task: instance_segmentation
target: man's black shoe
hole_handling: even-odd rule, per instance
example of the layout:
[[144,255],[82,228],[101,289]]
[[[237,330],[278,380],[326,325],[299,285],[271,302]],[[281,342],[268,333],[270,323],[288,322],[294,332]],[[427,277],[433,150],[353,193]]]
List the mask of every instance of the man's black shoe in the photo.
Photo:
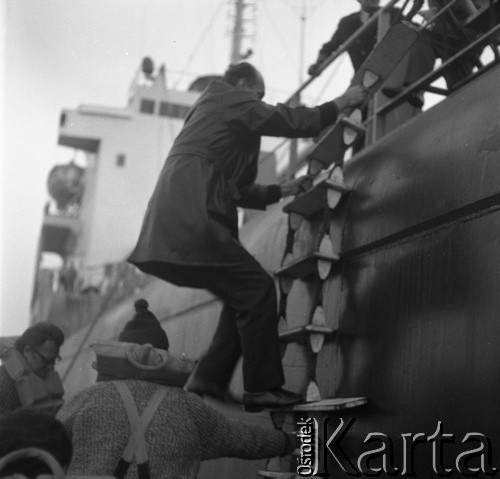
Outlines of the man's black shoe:
[[[408,99],[407,97],[407,102],[412,106],[416,108],[422,108],[424,104],[423,95],[422,93],[413,93]],[[380,91],[389,98],[393,98],[403,92],[404,87],[385,87]]]
[[277,409],[289,407],[303,402],[303,396],[280,388],[271,389],[273,390],[257,393],[244,393],[243,398],[243,403],[244,409],[248,412],[259,412],[265,409]]

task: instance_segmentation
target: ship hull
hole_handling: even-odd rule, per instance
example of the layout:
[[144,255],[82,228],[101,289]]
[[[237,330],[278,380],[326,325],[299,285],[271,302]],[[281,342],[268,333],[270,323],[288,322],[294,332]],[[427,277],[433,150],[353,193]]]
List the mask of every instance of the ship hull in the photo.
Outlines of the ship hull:
[[[316,356],[305,344],[288,344],[283,358],[287,387],[303,392],[313,378],[323,397],[368,397],[368,406],[348,414],[356,419],[344,445],[353,461],[366,449],[365,438],[372,432],[384,433],[393,443],[392,459],[402,471],[404,433],[433,435],[441,422],[444,433],[455,434],[455,443],[443,447],[443,464],[455,470],[455,460],[465,446],[461,442],[468,432],[480,432],[490,440],[492,458],[500,458],[500,415],[497,402],[500,395],[500,294],[500,70],[498,66],[476,79],[443,102],[405,124],[347,162],[343,176],[352,190],[330,214],[329,232],[333,243],[337,245],[342,259],[326,280],[297,280],[286,296],[280,293],[281,329],[307,324],[318,303],[324,308],[327,324],[336,330]],[[94,322],[75,334],[65,347],[61,371],[69,395],[95,379],[91,373],[81,375],[92,359],[87,345],[99,339],[114,338],[131,315],[133,300],[144,296],[168,333],[173,351],[197,358],[209,343],[220,309],[220,303],[206,292],[180,289],[155,279],[106,310]],[[246,224],[241,231],[242,241],[270,273],[279,268],[292,234],[281,204],[272,207]],[[224,459],[203,464],[200,477],[253,477],[263,463]],[[435,477],[431,442],[415,450],[415,477]],[[306,249],[317,243],[324,218],[320,215],[301,227]],[[226,411],[234,417],[271,426],[268,416],[247,414],[233,408]],[[345,476],[328,452],[325,466],[333,478]],[[241,394],[241,369],[237,370],[232,386],[234,393]],[[336,423],[333,418],[326,432],[331,435]]]

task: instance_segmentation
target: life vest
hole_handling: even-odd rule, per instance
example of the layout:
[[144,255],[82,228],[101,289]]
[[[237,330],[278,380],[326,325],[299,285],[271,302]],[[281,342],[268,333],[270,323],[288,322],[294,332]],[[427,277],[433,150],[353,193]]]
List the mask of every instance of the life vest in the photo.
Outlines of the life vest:
[[52,370],[43,378],[34,373],[29,366],[21,352],[14,347],[14,340],[11,341],[11,345],[5,344],[6,340],[2,340],[2,347],[0,350],[0,358],[9,376],[13,381],[22,407],[29,407],[38,409],[55,414],[59,410],[63,403],[62,397],[64,393],[64,390],[58,373]]
[[132,379],[145,380],[165,385],[182,387],[186,382],[196,362],[185,357],[177,358],[169,352],[156,348],[149,344],[139,345],[139,344],[115,341],[104,341],[90,345],[91,349],[96,353],[96,361],[92,366],[103,377],[118,379]]
[[118,479],[123,479],[135,456],[137,467],[137,471],[139,479],[150,479],[149,460],[145,436],[146,429],[153,418],[155,413],[166,394],[166,388],[160,385],[150,399],[141,416],[139,416],[138,410],[129,388],[124,381],[111,381],[119,392],[126,410],[131,429],[131,436],[125,449],[117,465],[113,474]]

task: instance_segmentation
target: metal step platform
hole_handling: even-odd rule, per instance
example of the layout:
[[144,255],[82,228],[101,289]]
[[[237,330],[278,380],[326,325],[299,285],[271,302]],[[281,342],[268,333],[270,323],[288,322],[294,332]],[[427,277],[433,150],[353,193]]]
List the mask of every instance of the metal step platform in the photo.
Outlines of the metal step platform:
[[[354,397],[352,398],[335,398],[323,399],[318,401],[296,405],[289,408],[270,410],[271,418],[276,429],[282,430],[286,418],[291,419],[295,425],[297,420],[303,420],[304,417],[316,417],[327,416],[366,405],[368,401],[366,397]],[[267,470],[258,471],[258,475],[262,477],[273,478],[295,478],[302,477],[295,471],[277,471],[281,463],[281,458],[270,458],[267,463]],[[285,464],[284,469],[289,469],[291,463]],[[321,437],[321,428],[318,431]]]
[[355,397],[353,398],[329,398],[314,402],[301,404],[296,405],[288,409],[272,410],[270,414],[277,414],[285,412],[287,413],[314,412],[329,412],[355,408],[367,404],[368,400],[366,397]]
[[289,408],[275,409],[271,409],[270,413],[273,424],[276,429],[282,429],[285,420],[293,420],[298,416],[302,417],[307,416],[328,416],[340,412],[364,406],[368,403],[367,397],[350,397],[348,398],[327,398],[295,405]]

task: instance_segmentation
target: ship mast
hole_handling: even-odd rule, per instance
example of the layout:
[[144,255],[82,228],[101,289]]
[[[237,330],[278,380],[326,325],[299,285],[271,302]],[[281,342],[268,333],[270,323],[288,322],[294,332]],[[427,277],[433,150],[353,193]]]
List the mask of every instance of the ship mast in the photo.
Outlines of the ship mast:
[[[243,39],[247,37],[253,37],[254,33],[253,32],[249,33],[248,28],[249,26],[255,29],[255,22],[256,18],[255,14],[256,10],[256,3],[243,0],[234,0],[234,22],[232,32],[231,52],[230,57],[230,63],[233,64],[237,63],[249,57],[254,51],[249,47],[245,53],[241,52]],[[249,14],[245,17],[245,10],[249,10]]]

